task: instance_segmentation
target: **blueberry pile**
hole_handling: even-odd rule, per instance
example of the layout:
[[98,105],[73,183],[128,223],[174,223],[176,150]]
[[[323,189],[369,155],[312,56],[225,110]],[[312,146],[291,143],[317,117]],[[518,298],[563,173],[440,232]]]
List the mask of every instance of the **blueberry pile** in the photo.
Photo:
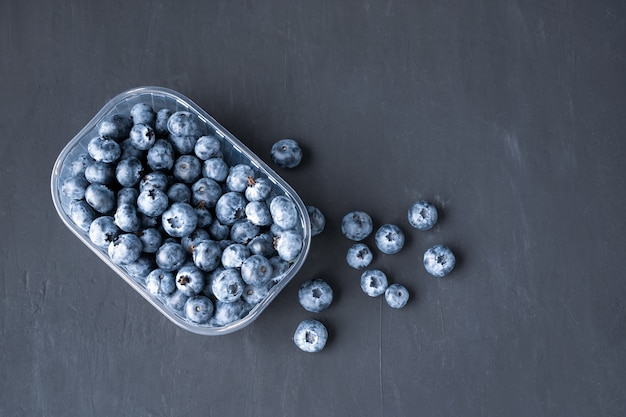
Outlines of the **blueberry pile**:
[[[85,152],[68,160],[69,174],[60,186],[61,193],[70,201],[68,214],[73,223],[101,250],[158,301],[184,320],[195,325],[221,327],[240,319],[267,296],[273,286],[280,281],[303,249],[304,240],[301,215],[295,202],[281,191],[267,176],[247,163],[235,163],[226,156],[224,138],[192,111],[165,108],[157,109],[145,103],[132,105],[128,114],[117,112],[104,117],[98,124],[93,138],[89,140]],[[298,164],[302,153],[289,142],[277,148],[276,162],[287,168]],[[323,230],[323,216],[315,207],[307,207],[314,227],[313,235]]]

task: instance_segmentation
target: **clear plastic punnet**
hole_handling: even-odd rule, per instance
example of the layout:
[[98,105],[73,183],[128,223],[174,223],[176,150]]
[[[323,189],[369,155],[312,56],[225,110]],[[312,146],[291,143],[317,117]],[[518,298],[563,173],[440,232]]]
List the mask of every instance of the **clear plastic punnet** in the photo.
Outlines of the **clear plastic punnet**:
[[[298,272],[307,258],[311,239],[311,227],[306,207],[294,189],[246,146],[191,100],[178,92],[162,87],[139,87],[124,92],[111,99],[64,148],[60,153],[54,165],[51,177],[51,190],[53,202],[60,217],[69,230],[130,286],[141,295],[172,322],[189,331],[203,335],[219,335],[234,332],[252,323],[277,296],[280,292]],[[298,216],[298,220],[294,230],[301,236],[302,242],[298,255],[293,259],[288,260],[288,266],[285,271],[272,278],[269,291],[266,296],[254,304],[244,303],[243,312],[238,318],[225,324],[217,324],[214,319],[200,324],[186,317],[184,311],[171,307],[166,300],[166,295],[154,294],[147,290],[144,276],[129,273],[129,266],[116,264],[111,259],[106,249],[98,246],[90,239],[89,232],[75,223],[70,213],[71,207],[76,201],[62,191],[63,183],[74,175],[71,164],[88,154],[88,144],[93,138],[98,136],[98,126],[105,117],[117,114],[129,116],[131,108],[138,103],[148,104],[156,112],[162,109],[168,109],[172,112],[185,111],[193,113],[210,133],[219,139],[224,161],[231,167],[238,164],[246,164],[254,169],[255,178],[267,178],[271,183],[273,188],[267,202],[277,196],[286,196],[294,203]],[[149,259],[155,254],[143,254],[142,257]],[[210,298],[215,306],[217,301],[207,294],[202,294]],[[206,280],[209,280],[210,272],[204,272]],[[100,214],[96,216],[113,215],[110,213]],[[111,187],[115,192],[116,184]],[[164,240],[169,236],[163,235]]]

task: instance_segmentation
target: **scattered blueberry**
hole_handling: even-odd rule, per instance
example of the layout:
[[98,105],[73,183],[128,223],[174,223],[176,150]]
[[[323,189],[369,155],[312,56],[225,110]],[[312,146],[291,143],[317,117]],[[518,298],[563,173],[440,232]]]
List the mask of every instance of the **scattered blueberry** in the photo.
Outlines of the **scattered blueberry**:
[[304,282],[301,286],[298,293],[298,298],[300,303],[305,310],[316,313],[327,309],[333,301],[333,290],[327,282],[320,278],[317,278]]
[[351,246],[347,251],[346,260],[349,266],[355,269],[361,269],[365,268],[370,265],[373,259],[373,253],[367,245],[363,243],[356,243]]
[[390,307],[398,309],[405,306],[409,299],[409,292],[405,287],[400,284],[391,284],[387,289],[384,294],[386,302]]
[[371,270],[367,270],[362,273],[360,283],[362,291],[371,297],[376,297],[384,294],[388,287],[388,281],[386,275],[382,271],[375,269]]
[[405,239],[404,234],[398,226],[391,224],[383,224],[377,231],[375,237],[375,243],[379,250],[385,254],[394,254],[399,252],[404,246]]
[[294,342],[297,347],[306,352],[320,352],[325,346],[328,339],[328,332],[325,326],[319,321],[311,319],[308,319],[301,322],[298,326],[293,337]]
[[311,227],[311,236],[316,236],[322,233],[326,225],[326,221],[325,217],[321,211],[315,206],[307,205],[306,208],[309,216]]
[[344,236],[353,241],[361,241],[370,235],[373,229],[373,222],[371,218],[367,213],[360,211],[352,211],[343,217],[341,225],[341,230]]
[[421,200],[413,204],[408,211],[408,220],[411,226],[419,230],[423,230],[423,231],[431,229],[437,223],[438,217],[438,213],[436,207],[432,203]]
[[298,143],[292,139],[283,139],[276,142],[272,147],[270,152],[272,161],[278,166],[282,168],[293,168],[297,166],[301,163],[303,155],[302,156],[302,151]]
[[441,245],[435,245],[427,250],[424,255],[423,262],[425,268],[428,273],[436,277],[443,277],[449,274],[454,268],[456,261],[454,254],[447,246]]

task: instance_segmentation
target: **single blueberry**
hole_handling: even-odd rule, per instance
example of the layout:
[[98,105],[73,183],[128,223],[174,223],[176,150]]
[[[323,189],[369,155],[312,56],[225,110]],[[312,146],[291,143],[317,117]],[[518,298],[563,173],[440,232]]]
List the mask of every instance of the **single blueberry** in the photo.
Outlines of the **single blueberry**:
[[273,269],[268,259],[261,255],[252,255],[243,262],[241,269],[241,277],[246,284],[255,285],[265,284],[270,282],[273,275]]
[[327,282],[320,278],[316,278],[307,281],[299,287],[298,298],[300,303],[305,310],[316,313],[327,309],[331,304],[333,300],[333,290]]
[[116,180],[115,175],[115,165],[113,164],[95,161],[86,167],[85,173],[85,177],[91,184],[95,183],[99,184],[110,185],[114,184]]
[[85,199],[90,206],[99,213],[104,214],[110,213],[114,209],[116,204],[115,193],[109,188],[106,185],[94,183],[89,185],[86,189],[85,194]]
[[260,231],[260,227],[256,225],[247,219],[241,219],[234,223],[231,228],[230,235],[231,240],[236,243],[240,243],[246,245],[255,237],[259,235]]
[[371,297],[376,297],[384,294],[388,286],[388,281],[385,273],[379,270],[374,269],[364,271],[361,276],[360,285],[364,293]]
[[156,120],[156,114],[151,106],[145,103],[137,103],[131,107],[130,112],[130,117],[134,125],[142,124],[154,127]]
[[156,136],[154,130],[149,125],[141,124],[135,124],[131,129],[129,138],[131,142],[137,149],[142,150],[148,150],[155,144],[156,140]]
[[243,193],[249,185],[249,182],[254,180],[255,176],[254,171],[252,167],[246,164],[238,164],[232,167],[231,167],[228,175],[226,179],[226,186],[229,191],[233,191]]
[[289,229],[293,228],[298,224],[299,220],[298,212],[295,204],[289,197],[280,195],[272,199],[270,203],[269,208],[274,224],[283,229]]
[[202,160],[205,161],[211,158],[222,157],[221,148],[221,142],[217,135],[207,135],[199,138],[198,139],[194,147],[194,152],[197,157]]
[[167,127],[168,120],[173,113],[170,109],[164,108],[157,111],[156,118],[154,128],[157,137],[161,138],[165,137],[169,134]]
[[164,139],[157,139],[152,147],[147,151],[146,161],[149,167],[154,170],[170,170],[174,164],[174,149],[171,143]]
[[175,276],[171,271],[166,271],[158,268],[151,271],[146,278],[145,284],[147,289],[149,293],[155,296],[160,296],[169,294],[173,293],[176,289]]
[[223,249],[222,253],[221,260],[222,265],[226,268],[240,268],[245,260],[250,256],[250,251],[245,245],[237,243],[232,243]]
[[405,237],[403,232],[398,226],[391,224],[383,224],[377,231],[375,235],[375,243],[379,250],[385,254],[394,254],[399,252],[404,247]]
[[196,213],[197,217],[197,227],[202,228],[209,226],[213,221],[213,215],[211,210],[201,205],[193,208]]
[[209,208],[213,208],[222,195],[222,188],[215,180],[208,178],[201,178],[192,185],[191,190],[192,194],[191,199],[191,203],[195,206],[199,206]]
[[365,268],[370,265],[373,259],[373,253],[367,245],[363,243],[356,243],[349,248],[346,256],[346,260],[349,266],[355,269],[361,269]]
[[186,154],[192,154],[194,148],[197,141],[197,137],[192,135],[184,136],[179,136],[170,134],[168,138],[175,151],[179,154],[183,155]]
[[168,197],[164,192],[157,188],[153,188],[151,189],[146,189],[139,193],[136,204],[139,212],[151,217],[156,217],[162,215],[168,207],[169,203]]
[[199,324],[203,324],[207,323],[213,314],[214,308],[212,301],[208,297],[201,295],[197,295],[189,298],[187,300],[184,307],[185,317],[194,323]]
[[185,183],[190,184],[197,180],[201,175],[202,165],[199,159],[193,155],[182,155],[178,157],[174,163],[173,170],[173,176],[178,180]]
[[443,277],[449,274],[454,268],[456,261],[454,254],[449,247],[442,245],[435,245],[427,250],[424,255],[423,262],[425,268],[428,273],[436,277]]
[[246,189],[244,192],[246,198],[250,201],[259,201],[266,200],[270,195],[273,189],[273,183],[268,179],[263,177],[259,177],[249,181]]
[[88,144],[87,149],[89,154],[94,160],[106,163],[111,163],[117,161],[121,155],[121,149],[118,143],[112,139],[108,139],[97,136],[91,139]]
[[209,225],[208,230],[211,238],[217,241],[222,241],[226,239],[230,236],[230,226],[222,224],[217,218],[214,218],[213,222]]
[[168,188],[170,184],[170,179],[166,173],[162,171],[153,171],[143,176],[139,184],[139,191],[149,190],[155,188],[165,192]]
[[205,283],[205,277],[202,271],[194,265],[187,265],[189,266],[184,266],[179,269],[176,275],[176,286],[178,290],[189,296],[199,294],[203,290]]
[[407,303],[409,299],[409,292],[405,287],[400,284],[391,284],[387,289],[384,294],[386,302],[390,307],[398,309],[404,307]]
[[120,231],[112,216],[102,216],[95,219],[91,224],[89,230],[89,236],[91,241],[98,247],[102,249],[108,249],[109,244],[119,237]]
[[210,323],[216,326],[221,327],[228,325],[240,319],[245,314],[246,308],[246,303],[240,298],[232,302],[224,302],[220,300],[217,300],[214,305],[214,313]]
[[294,168],[300,164],[303,156],[302,151],[298,143],[292,139],[283,139],[276,142],[272,147],[270,152],[272,161],[278,166],[282,168]]
[[143,245],[143,252],[148,253],[156,253],[156,252],[162,244],[162,236],[160,232],[156,228],[152,227],[148,227],[140,231],[138,235]]
[[121,189],[117,193],[117,203],[118,207],[123,204],[136,204],[139,193],[137,188],[130,187],[126,187]]
[[255,225],[260,226],[269,226],[272,222],[272,217],[269,208],[265,202],[261,201],[251,201],[246,205],[245,210],[246,217],[249,221]]
[[140,160],[131,156],[130,158],[121,159],[117,164],[115,172],[116,178],[120,185],[124,187],[133,187],[138,184],[143,175],[144,168]]
[[438,213],[436,207],[432,203],[421,200],[413,204],[408,211],[408,220],[411,226],[419,230],[423,230],[423,231],[431,229],[437,223],[438,217]]
[[71,202],[70,207],[70,217],[75,224],[84,232],[88,233],[90,229],[91,223],[96,219],[96,213],[90,205],[86,201],[82,200],[76,200]]
[[157,250],[155,258],[157,266],[162,269],[168,271],[174,271],[180,268],[184,264],[187,259],[187,253],[181,244],[171,241],[167,241]]
[[142,250],[142,243],[138,236],[131,233],[127,233],[121,234],[114,241],[110,242],[108,249],[108,255],[113,262],[118,265],[124,265],[129,264],[137,260],[141,256]]
[[201,136],[204,132],[203,124],[202,123],[195,114],[189,111],[177,111],[169,117],[167,125],[168,131],[175,136],[193,136],[197,137]]
[[328,338],[328,332],[326,327],[319,321],[311,319],[308,319],[303,321],[298,325],[293,337],[295,345],[303,351],[312,353],[321,351],[326,345]]
[[260,255],[264,256],[268,258],[274,256],[275,250],[273,244],[273,237],[268,233],[263,233],[253,238],[247,245],[246,245],[250,251],[251,254]]
[[138,216],[136,205],[129,203],[118,205],[118,206],[114,215],[114,219],[116,224],[122,231],[130,233],[138,232],[141,226],[141,222]]
[[132,122],[129,117],[121,114],[112,114],[104,117],[98,124],[98,135],[104,138],[112,139],[118,141],[128,138],[128,136],[132,127]]
[[182,291],[177,290],[169,294],[165,295],[165,300],[167,305],[175,311],[179,313],[184,313],[184,309],[187,299],[188,301],[189,296],[183,293]]
[[230,268],[222,271],[213,278],[212,283],[212,292],[217,299],[224,302],[233,302],[240,298],[243,292],[243,289],[245,285],[241,276],[239,270]]
[[210,158],[204,161],[202,169],[202,173],[206,178],[210,178],[220,183],[224,182],[228,176],[229,172],[229,167],[227,163],[221,158],[213,157],[215,158]]
[[294,261],[300,253],[302,249],[303,243],[303,239],[302,235],[298,232],[294,230],[287,230],[280,235],[280,236],[276,238],[275,246],[278,254],[281,258],[289,262]]
[[371,218],[367,213],[360,211],[352,211],[344,216],[342,220],[341,227],[342,234],[349,239],[355,241],[361,241],[371,234],[373,230],[373,222]]
[[162,213],[162,225],[165,232],[172,237],[182,237],[191,233],[197,227],[198,218],[194,209],[188,203],[174,203]]
[[267,297],[273,285],[271,281],[267,283],[256,285],[252,285],[248,284],[244,286],[244,289],[241,298],[247,303],[252,306],[253,306],[259,303]]
[[70,176],[84,176],[85,171],[87,166],[93,162],[93,159],[86,153],[79,155],[76,159],[71,162],[70,167]]
[[192,253],[193,263],[200,269],[207,272],[213,271],[221,264],[222,250],[217,242],[210,240],[203,240],[194,245]]
[[325,217],[321,211],[315,206],[307,205],[306,208],[309,216],[311,227],[311,236],[316,236],[322,233],[326,225],[326,221]]
[[245,207],[247,203],[244,196],[240,193],[231,191],[223,194],[218,200],[215,207],[215,214],[220,223],[230,226],[245,216]]
[[190,203],[192,194],[191,190],[189,186],[183,183],[174,183],[168,188],[167,193],[168,200],[173,203],[176,202]]
[[67,198],[75,200],[80,200],[84,198],[86,189],[90,184],[84,176],[73,176],[75,177],[70,177],[64,180],[61,187],[62,192]]

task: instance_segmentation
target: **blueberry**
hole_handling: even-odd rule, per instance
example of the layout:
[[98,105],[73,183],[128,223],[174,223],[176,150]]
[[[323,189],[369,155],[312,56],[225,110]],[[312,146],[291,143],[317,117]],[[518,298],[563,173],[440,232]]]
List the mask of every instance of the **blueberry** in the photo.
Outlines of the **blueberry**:
[[281,281],[285,273],[289,270],[290,264],[288,261],[286,261],[278,256],[274,256],[268,259],[273,269],[273,273],[272,282],[276,283]]
[[185,262],[187,258],[186,252],[182,245],[178,243],[170,241],[167,241],[157,250],[155,259],[158,266],[162,269],[168,271],[174,271],[180,268]]
[[272,286],[272,282],[256,285],[245,285],[243,291],[241,298],[247,303],[251,305],[255,305],[259,303],[266,298],[269,293]]
[[262,201],[251,201],[246,205],[245,210],[246,218],[253,224],[259,226],[269,226],[272,222],[272,217],[269,209],[266,203]]
[[157,229],[152,227],[147,227],[137,234],[142,242],[143,248],[143,252],[148,253],[156,253],[156,252],[162,244],[162,235]]
[[261,201],[267,199],[270,195],[273,188],[272,182],[266,178],[260,177],[249,181],[246,189],[244,192],[246,198],[250,201]]
[[208,178],[201,178],[192,185],[191,190],[192,191],[191,202],[194,206],[199,206],[209,208],[213,208],[222,195],[222,188],[215,180]]
[[196,228],[198,219],[195,211],[188,203],[173,203],[162,215],[162,225],[165,232],[172,237],[182,237],[191,233]]
[[126,187],[121,189],[117,192],[117,205],[119,206],[123,204],[136,204],[139,193],[139,191],[135,188],[130,187]]
[[165,192],[168,188],[170,184],[170,179],[166,173],[162,171],[154,171],[147,174],[140,180],[139,187],[140,192],[146,190],[154,189],[155,188]]
[[297,225],[299,220],[298,213],[295,203],[289,198],[285,196],[276,196],[270,203],[269,208],[272,218],[274,224],[283,229],[289,229],[293,228]]
[[224,302],[233,302],[240,298],[243,292],[243,289],[245,285],[240,274],[239,270],[230,268],[222,271],[213,278],[211,286],[212,292],[217,299]]
[[76,200],[80,200],[84,198],[86,189],[89,184],[88,180],[83,176],[77,176],[73,177],[70,177],[64,180],[62,184],[61,189],[62,193],[68,198]]
[[210,318],[213,314],[214,308],[213,304],[209,298],[205,296],[199,295],[188,298],[184,307],[185,317],[191,321],[197,324],[204,324],[208,322]]
[[208,230],[211,238],[218,241],[222,241],[226,239],[230,236],[230,226],[222,224],[217,218],[214,218],[213,222],[209,225]]
[[156,267],[153,256],[141,255],[137,260],[128,264],[124,265],[124,268],[130,277],[136,281],[143,283],[148,274]]
[[409,297],[409,293],[405,287],[399,284],[391,284],[387,289],[384,294],[386,302],[390,307],[399,309],[404,307],[408,301]]
[[216,269],[221,264],[222,251],[218,243],[211,240],[203,240],[194,245],[192,255],[194,264],[200,269],[204,271],[209,272]]
[[210,236],[208,232],[203,228],[198,227],[188,235],[182,237],[181,242],[182,246],[190,253],[192,253],[195,247],[201,242],[205,240],[210,240]]
[[174,149],[171,143],[164,139],[157,139],[152,147],[147,151],[146,161],[149,167],[154,170],[170,170],[174,164]]
[[115,173],[118,183],[124,187],[133,187],[138,184],[143,175],[144,168],[140,160],[131,156],[130,158],[121,159],[118,163],[116,167]]
[[253,181],[255,176],[254,171],[249,165],[245,164],[238,164],[232,167],[231,167],[228,175],[226,179],[226,186],[229,191],[241,192],[242,194],[246,189],[250,181]]
[[248,219],[242,219],[233,224],[231,228],[230,235],[231,240],[236,243],[240,243],[245,245],[260,233],[260,227],[254,224]]
[[91,224],[89,230],[89,236],[91,241],[98,247],[102,249],[108,249],[109,244],[115,240],[119,235],[120,231],[114,221],[113,217],[109,216],[102,216],[95,219]]
[[361,278],[360,284],[362,289],[364,293],[371,297],[376,297],[384,294],[388,286],[388,281],[386,275],[382,271],[374,269],[375,270],[367,270],[362,273]]
[[135,147],[135,146],[130,138],[120,141],[121,154],[119,159],[123,159],[133,157],[138,159],[143,160],[146,154],[146,152]]
[[333,290],[327,282],[319,278],[309,280],[302,284],[299,290],[298,295],[299,302],[305,310],[316,313],[327,309],[331,304],[333,300]]
[[142,252],[142,244],[140,239],[135,234],[127,233],[125,234],[120,234],[114,241],[110,242],[108,249],[108,255],[113,262],[118,265],[125,265],[136,261],[140,256]]
[[173,113],[168,120],[167,127],[172,136],[196,136],[196,138],[200,136],[204,133],[202,124],[195,114],[189,111],[178,111]]
[[223,194],[218,200],[215,207],[215,214],[220,223],[230,226],[245,216],[245,207],[247,203],[244,196],[240,193],[231,191]]
[[86,188],[85,195],[85,199],[90,206],[99,213],[105,214],[109,213],[114,209],[116,204],[115,193],[105,185],[93,183]]
[[96,213],[90,205],[86,201],[82,200],[75,200],[70,205],[70,217],[75,224],[84,232],[89,232],[91,224],[96,218]]
[[203,228],[210,225],[213,221],[213,216],[211,211],[207,208],[202,205],[193,208],[196,213],[197,217],[197,227]]
[[165,300],[167,305],[174,310],[180,313],[184,313],[184,308],[189,296],[183,293],[182,291],[177,290],[172,293],[165,296]]
[[222,253],[221,260],[222,265],[226,268],[240,268],[245,260],[250,256],[250,252],[248,248],[243,244],[233,243],[224,248]]
[[140,150],[148,150],[155,144],[156,140],[156,136],[154,130],[149,125],[141,124],[135,124],[131,129],[129,138],[134,147]]
[[132,126],[132,122],[129,117],[121,114],[112,114],[104,117],[98,124],[98,135],[104,138],[112,139],[118,141],[128,138],[129,133]]
[[84,176],[85,170],[87,166],[93,162],[93,159],[86,153],[79,155],[76,159],[71,162],[70,167],[70,176]]
[[438,213],[436,207],[429,202],[421,200],[413,204],[408,211],[408,220],[411,226],[419,230],[429,230],[437,223],[438,217]]
[[303,321],[298,325],[293,337],[294,342],[297,347],[306,352],[320,352],[325,346],[328,339],[328,332],[325,326],[317,320],[308,319]]
[[353,241],[361,241],[370,235],[373,229],[373,222],[371,218],[367,213],[360,211],[352,211],[343,217],[341,225],[341,230],[344,236]]
[[269,258],[275,254],[275,250],[273,244],[273,238],[269,233],[264,233],[255,237],[246,245],[250,251],[251,254],[261,255]]
[[375,240],[376,245],[380,251],[386,254],[394,254],[399,252],[404,246],[405,239],[404,234],[398,226],[391,224],[384,224],[376,231]]
[[205,177],[210,178],[218,182],[223,183],[228,176],[229,172],[229,167],[227,163],[221,158],[210,158],[204,161],[202,169],[202,173]]
[[162,215],[168,207],[169,203],[168,197],[164,192],[157,188],[150,189],[146,189],[140,192],[137,198],[137,202],[138,211],[150,217],[156,217]]
[[107,185],[111,185],[115,183],[115,168],[114,164],[112,164],[101,162],[95,161],[87,166],[84,174],[86,179],[91,183],[95,183]]
[[322,233],[325,227],[326,221],[325,217],[321,211],[315,206],[307,205],[306,208],[309,216],[311,227],[311,236],[316,236]]
[[158,111],[156,115],[155,123],[154,128],[156,135],[161,138],[165,137],[169,134],[167,127],[168,120],[172,114],[172,111],[166,108],[163,108]]
[[151,271],[146,278],[146,283],[145,281],[146,288],[151,295],[158,296],[165,295],[173,293],[176,289],[175,276],[171,271],[166,271],[158,268]]
[[174,183],[168,188],[167,193],[168,200],[173,203],[176,202],[190,203],[192,194],[191,190],[189,186],[183,183]]
[[191,154],[195,146],[198,137],[190,135],[186,136],[169,135],[169,141],[172,145],[175,151],[181,154]]
[[435,245],[427,250],[424,255],[423,262],[425,268],[428,273],[436,277],[443,277],[449,274],[454,268],[456,261],[454,254],[447,246],[441,245]]
[[141,226],[141,222],[138,216],[137,210],[135,205],[130,203],[125,203],[118,206],[114,215],[114,219],[116,224],[122,231],[127,232],[138,232]]
[[251,285],[257,285],[269,283],[273,274],[273,269],[268,259],[261,255],[252,255],[243,262],[241,269],[241,276],[245,283]]
[[112,139],[108,139],[100,137],[94,137],[89,142],[87,148],[89,155],[96,161],[107,163],[111,163],[117,161],[121,155],[121,149],[118,143]]
[[222,157],[221,148],[221,143],[220,139],[216,136],[212,135],[203,136],[198,139],[194,147],[194,152],[197,157],[202,160],[205,161],[211,158]]
[[232,302],[225,302],[217,300],[214,305],[214,314],[211,323],[217,326],[225,326],[238,320],[242,317],[246,310],[246,303],[240,298]]
[[283,259],[290,262],[295,260],[295,259],[300,253],[302,248],[303,242],[303,238],[301,234],[293,230],[287,230],[276,238],[276,242],[275,244],[278,255]]
[[130,117],[134,125],[142,124],[154,127],[156,120],[156,114],[151,106],[147,104],[143,103],[137,103],[131,107],[130,112]]
[[179,269],[176,275],[176,285],[177,289],[186,295],[190,296],[198,294],[203,290],[205,283],[204,273],[200,269],[193,265],[187,265],[189,266],[184,266]]
[[272,161],[278,166],[282,168],[293,168],[299,165],[302,160],[302,151],[298,143],[292,139],[283,139],[276,142],[272,147],[270,152]]
[[190,184],[197,180],[201,175],[202,167],[201,163],[199,159],[193,155],[182,155],[174,161],[173,172],[173,176],[178,180],[185,183]]
[[356,243],[349,248],[346,256],[346,260],[349,266],[355,269],[361,269],[365,268],[370,265],[373,259],[373,254],[367,245],[363,243]]

